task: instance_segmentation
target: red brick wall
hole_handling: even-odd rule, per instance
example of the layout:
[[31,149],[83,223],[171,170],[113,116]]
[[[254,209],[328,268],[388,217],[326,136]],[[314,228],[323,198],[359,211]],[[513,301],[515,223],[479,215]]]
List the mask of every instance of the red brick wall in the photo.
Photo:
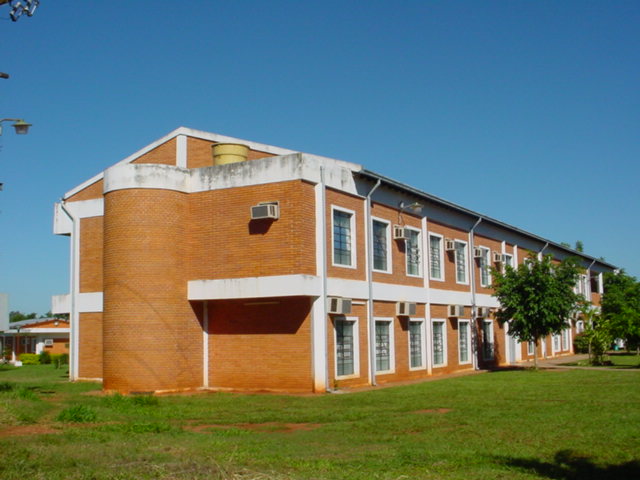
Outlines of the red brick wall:
[[[211,191],[192,194],[189,199],[190,215],[190,246],[189,279],[233,278],[297,274],[316,274],[315,246],[315,206],[313,185],[302,181],[287,182]],[[280,218],[276,220],[250,220],[250,207],[264,201],[280,201]]]
[[130,163],[137,164],[153,164],[176,165],[176,139],[173,138],[160,145],[139,157]]
[[73,195],[66,200],[70,202],[101,198],[103,194],[103,180],[101,179],[81,190],[77,193]]
[[310,332],[311,320],[311,299],[307,297],[286,297],[265,299],[222,301],[213,301],[208,303],[209,323],[209,383],[211,387],[256,390],[311,391],[313,386],[312,377],[311,336]]
[[79,313],[79,350],[78,354],[79,366],[78,376],[81,378],[103,378],[103,363],[102,359],[103,351],[103,336],[102,327],[103,313]]
[[84,218],[80,220],[80,261],[79,265],[80,269],[79,291],[82,293],[87,292],[101,292],[103,288],[102,268],[103,258],[103,216],[97,217]]
[[202,333],[199,321],[187,300],[187,282],[185,265],[188,257],[189,233],[184,222],[188,217],[187,195],[172,191],[148,189],[131,189],[110,192],[105,195],[104,241],[104,388],[127,392],[199,387],[202,383]]
[[[187,148],[188,168],[197,168],[213,166],[212,146],[217,142],[191,137],[187,137]],[[269,153],[255,150],[249,150],[247,158],[251,160],[272,156],[275,156]]]

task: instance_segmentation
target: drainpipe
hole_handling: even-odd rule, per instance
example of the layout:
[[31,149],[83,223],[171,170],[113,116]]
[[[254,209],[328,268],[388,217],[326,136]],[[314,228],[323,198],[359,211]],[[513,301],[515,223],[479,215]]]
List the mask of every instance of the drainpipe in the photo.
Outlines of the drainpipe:
[[321,292],[324,312],[322,324],[322,335],[325,351],[323,355],[325,359],[324,363],[325,365],[324,373],[325,377],[325,390],[330,391],[329,380],[329,372],[328,351],[327,346],[328,342],[327,337],[327,316],[326,312],[327,300],[327,277],[328,273],[327,256],[327,236],[326,229],[327,225],[326,218],[326,187],[325,170],[324,166],[320,166],[321,206],[321,230],[322,258],[322,290]]
[[371,224],[371,196],[382,182],[379,178],[376,183],[366,196],[366,216],[367,246],[367,270],[368,292],[368,306],[367,310],[368,322],[369,344],[369,362],[370,382],[372,386],[377,385],[375,368],[376,356],[375,322],[373,312],[373,254],[372,250],[373,240],[373,234]]
[[78,274],[78,250],[79,246],[78,229],[78,220],[67,208],[62,198],[60,204],[62,210],[70,219],[72,223],[72,229],[70,251],[70,348],[69,377],[72,381],[78,379],[78,365],[79,331],[79,321],[76,304],[77,300]]
[[470,262],[471,296],[472,296],[471,315],[473,326],[471,330],[473,338],[472,339],[472,344],[475,349],[475,355],[473,355],[473,366],[475,370],[479,370],[479,360],[480,350],[478,347],[478,341],[479,335],[477,321],[476,291],[475,272],[474,264],[475,260],[473,256],[474,248],[474,232],[476,228],[481,222],[484,219],[480,216],[469,232]]

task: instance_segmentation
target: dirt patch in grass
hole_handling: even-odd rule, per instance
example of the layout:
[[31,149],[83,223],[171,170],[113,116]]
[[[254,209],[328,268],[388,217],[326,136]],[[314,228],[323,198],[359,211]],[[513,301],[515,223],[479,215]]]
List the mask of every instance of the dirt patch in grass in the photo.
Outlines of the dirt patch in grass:
[[53,428],[54,427],[47,425],[43,425],[36,424],[32,425],[22,425],[9,427],[0,431],[0,438],[6,437],[23,436],[33,435],[62,433],[61,430]]
[[438,408],[434,409],[424,409],[416,411],[413,413],[420,414],[433,414],[431,413],[443,414],[448,413],[452,411],[452,409],[446,408]]
[[235,428],[238,429],[271,433],[292,433],[298,431],[311,431],[319,428],[322,424],[308,423],[288,423],[266,422],[264,423],[217,424],[208,424],[187,426],[183,427],[186,430],[205,433],[212,430],[229,429]]

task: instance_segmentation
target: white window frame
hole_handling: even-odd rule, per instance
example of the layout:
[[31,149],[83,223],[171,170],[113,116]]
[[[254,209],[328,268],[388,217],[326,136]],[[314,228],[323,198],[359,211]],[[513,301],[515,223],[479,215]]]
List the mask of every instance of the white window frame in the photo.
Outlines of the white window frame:
[[[432,368],[439,368],[446,367],[448,363],[447,340],[447,325],[445,319],[432,319],[431,324],[431,330],[432,334],[431,339],[431,350]],[[442,340],[443,346],[442,344],[443,363],[436,363],[435,361],[434,334],[435,330],[434,326],[438,323],[442,324],[443,339]]]
[[527,355],[529,356],[533,356],[535,352],[535,345],[533,341],[528,341],[527,344]]
[[562,349],[562,341],[561,334],[553,334],[552,337],[552,353],[556,353],[561,351]]
[[[331,256],[332,266],[338,267],[355,269],[357,268],[356,231],[356,211],[333,205],[331,207]],[[334,217],[335,210],[350,215],[350,231],[351,263],[350,265],[335,263],[335,240]]]
[[[484,288],[490,287],[492,282],[490,266],[491,266],[491,251],[488,247],[482,246],[477,247],[482,251],[482,256],[479,260],[479,266],[480,286]],[[483,282],[483,270],[486,269],[487,282]]]
[[569,324],[562,330],[561,335],[561,347],[563,351],[569,351],[570,349],[570,345],[571,331],[570,324]]
[[[482,355],[483,361],[491,361],[495,360],[496,355],[495,354],[495,336],[494,325],[492,320],[482,320],[482,341],[483,339],[482,348]],[[491,355],[489,358],[486,354],[484,328],[488,324],[490,327],[490,336],[492,348],[491,349]]]
[[507,264],[506,257],[507,259],[507,257],[511,259],[510,263],[510,267],[515,268],[514,263],[514,254],[504,253],[505,260],[502,266],[502,271],[505,272]]
[[585,330],[585,324],[583,320],[577,320],[576,323],[576,334],[579,334],[584,332]]
[[[458,361],[460,365],[472,364],[471,334],[471,323],[469,319],[458,319]],[[461,355],[461,340],[462,336],[460,332],[460,324],[467,324],[467,332],[466,336],[467,344],[467,354],[468,360],[462,362]]]
[[374,323],[377,331],[377,323],[384,323],[388,324],[389,334],[389,370],[377,370],[377,340],[376,343],[376,353],[375,357],[376,363],[375,367],[376,369],[376,375],[383,375],[388,374],[395,373],[395,351],[394,322],[394,318],[390,317],[374,317]]
[[[468,244],[466,241],[455,239],[454,242],[454,264],[456,283],[464,285],[469,285],[469,263],[468,259],[469,255],[468,248]],[[464,273],[465,277],[464,281],[460,281],[458,277],[458,250],[457,245],[460,244],[464,246],[463,250],[464,254]]]
[[371,261],[373,271],[379,273],[386,273],[391,274],[393,261],[392,262],[391,235],[391,231],[392,227],[390,222],[381,218],[376,217],[372,217],[370,226],[371,230],[371,238],[374,239],[373,223],[376,222],[382,223],[386,225],[386,269],[379,269],[375,268],[375,260],[373,256],[375,249],[373,244],[371,247],[371,252],[372,256]]
[[[428,232],[428,242],[427,242],[429,250],[428,257],[429,277],[431,280],[445,282],[444,254],[444,236],[433,232]],[[436,277],[432,276],[431,253],[431,237],[438,237],[439,245],[439,255],[440,277]]]
[[354,373],[347,375],[338,375],[337,329],[333,325],[334,345],[334,378],[337,380],[341,380],[353,378],[358,378],[360,374],[359,339],[359,322],[358,317],[344,316],[336,316],[333,321],[345,321],[353,323],[353,351]]
[[408,363],[410,371],[425,370],[427,369],[426,340],[426,324],[425,319],[421,318],[409,318],[409,324],[419,324],[420,328],[420,333],[421,337],[420,341],[421,355],[422,366],[413,367],[411,364],[412,355],[411,354],[411,329],[409,328],[407,333],[408,343],[407,351],[408,355]]
[[418,273],[416,274],[409,273],[409,246],[408,241],[405,241],[405,272],[407,276],[417,278],[422,278],[423,274],[422,269],[422,254],[423,256],[422,247],[422,232],[420,229],[412,227],[405,227],[409,231],[417,233],[417,240],[416,240],[418,251],[418,260],[417,265],[418,269]]

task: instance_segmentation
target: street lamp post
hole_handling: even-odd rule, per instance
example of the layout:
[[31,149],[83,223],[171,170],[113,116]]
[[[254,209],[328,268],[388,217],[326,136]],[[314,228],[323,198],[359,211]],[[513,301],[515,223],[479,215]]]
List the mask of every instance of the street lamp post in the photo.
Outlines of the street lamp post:
[[14,127],[16,134],[23,135],[28,133],[29,129],[32,125],[26,122],[22,119],[10,118],[5,118],[0,120],[0,135],[2,135],[2,123],[8,121],[14,122],[12,126]]

